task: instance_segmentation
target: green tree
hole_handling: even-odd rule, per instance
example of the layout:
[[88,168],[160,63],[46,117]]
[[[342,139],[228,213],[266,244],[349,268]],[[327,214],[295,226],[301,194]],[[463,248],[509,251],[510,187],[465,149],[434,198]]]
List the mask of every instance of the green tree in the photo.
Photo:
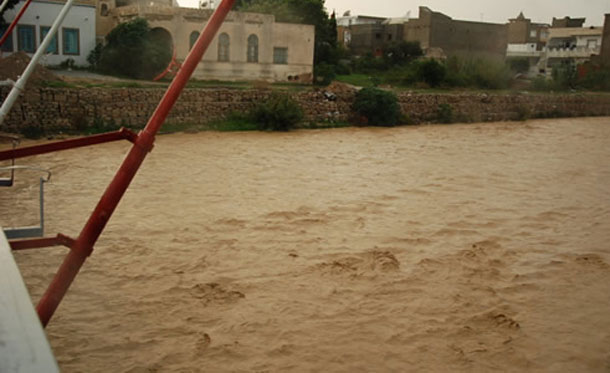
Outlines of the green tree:
[[394,126],[399,123],[401,115],[401,110],[396,95],[392,92],[372,87],[361,89],[356,95],[352,108],[353,110],[367,119],[369,125],[378,126]]
[[514,58],[508,58],[507,61],[508,65],[510,66],[511,70],[517,73],[526,73],[529,71],[530,67],[529,59],[525,57],[518,57]]
[[251,110],[250,115],[252,119],[256,124],[259,130],[286,131],[293,129],[304,117],[303,111],[298,103],[286,93],[272,93],[270,97],[263,102],[258,104]]
[[234,4],[234,9],[239,10],[244,7],[248,5],[251,1],[252,0],[236,0]]
[[5,12],[10,9],[14,8],[14,6],[18,4],[21,0],[9,0],[5,8],[0,14],[0,26],[4,26],[8,23],[10,23],[10,21],[5,20],[4,17]]
[[444,81],[446,74],[446,67],[435,59],[428,59],[421,62],[418,66],[417,73],[419,80],[425,82],[431,87],[438,87]]
[[385,49],[384,54],[384,58],[387,64],[391,66],[401,65],[405,65],[422,56],[423,52],[420,46],[419,42],[412,42],[403,41],[391,44]]
[[121,75],[141,79],[150,79],[163,70],[170,62],[172,53],[171,48],[171,42],[161,33],[156,30],[151,30],[146,19],[138,18],[132,21],[120,24],[106,36],[106,44],[102,49],[99,59],[99,70],[106,73]]
[[576,67],[574,63],[570,61],[562,61],[562,62],[553,66],[552,75],[553,80],[557,87],[561,89],[573,89],[575,86],[577,78],[577,74]]

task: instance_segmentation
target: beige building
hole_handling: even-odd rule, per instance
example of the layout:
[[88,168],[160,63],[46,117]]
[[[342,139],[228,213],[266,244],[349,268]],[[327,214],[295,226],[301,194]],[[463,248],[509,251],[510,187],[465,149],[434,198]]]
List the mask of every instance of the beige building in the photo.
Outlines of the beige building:
[[410,20],[404,25],[403,38],[408,41],[419,41],[423,51],[439,50],[442,55],[449,56],[457,56],[463,58],[480,58],[503,61],[506,55],[507,41],[507,26],[503,24],[455,20],[444,14],[422,6],[419,10],[419,18]]
[[[372,53],[378,56],[382,54],[384,48],[393,43],[403,41],[418,42],[426,55],[430,57],[441,58],[455,56],[466,58],[482,58],[503,61],[506,55],[507,41],[507,25],[499,24],[455,20],[444,14],[422,6],[419,10],[419,17],[411,19],[404,17],[396,19],[387,19],[372,17],[346,17],[338,19],[338,25],[343,25],[339,29],[339,39],[356,54]],[[349,35],[349,43],[346,39],[345,35]]]
[[[313,25],[278,23],[273,15],[236,12],[230,12],[193,75],[195,78],[209,80],[256,80],[310,83],[313,78],[314,40],[315,34]],[[173,46],[178,61],[183,61],[202,30],[213,11],[208,9],[180,8],[169,2],[149,1],[138,2],[130,1],[100,0],[97,6],[98,21],[97,35],[100,40],[113,28],[120,23],[140,17],[147,19],[153,32],[165,39]]]
[[542,57],[542,61],[546,66],[545,70],[549,75],[554,67],[567,62],[576,64],[580,64],[591,60],[592,57],[600,55],[602,41],[603,27],[588,27],[584,28],[574,27],[562,27],[560,28],[553,28],[549,29],[549,40],[545,49],[545,52]]

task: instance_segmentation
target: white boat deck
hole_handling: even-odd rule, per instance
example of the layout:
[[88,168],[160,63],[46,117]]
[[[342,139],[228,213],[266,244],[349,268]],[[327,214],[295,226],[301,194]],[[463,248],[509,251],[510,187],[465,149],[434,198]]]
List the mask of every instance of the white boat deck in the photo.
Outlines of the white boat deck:
[[59,372],[58,366],[22,278],[14,259],[9,244],[0,226],[0,372],[5,373],[24,372]]

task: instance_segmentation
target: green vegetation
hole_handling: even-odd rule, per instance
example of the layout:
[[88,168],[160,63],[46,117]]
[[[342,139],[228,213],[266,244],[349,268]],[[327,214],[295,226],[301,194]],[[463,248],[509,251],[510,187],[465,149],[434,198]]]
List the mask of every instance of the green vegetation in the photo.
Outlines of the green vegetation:
[[453,109],[451,105],[449,104],[443,103],[438,106],[437,111],[437,121],[440,123],[446,124],[453,123],[454,121]]
[[531,110],[528,106],[524,105],[519,105],[516,109],[516,115],[515,119],[519,121],[524,121],[530,119],[531,115]]
[[328,85],[336,78],[335,68],[333,65],[326,63],[320,63],[314,67],[315,84],[322,85]]
[[533,80],[532,85],[532,90],[543,91],[555,91],[578,90],[603,91],[610,91],[610,69],[588,64],[581,66],[581,72],[573,63],[563,63],[553,67],[553,71],[551,80],[541,76]]
[[410,76],[406,79],[410,78],[416,80],[413,82],[417,83],[419,82],[424,83],[433,88],[438,87],[444,82],[447,74],[446,66],[434,59],[426,59],[417,62],[413,65],[415,70],[413,75]]
[[369,87],[373,87],[379,84],[376,78],[366,74],[352,74],[348,75],[338,75],[335,80],[345,83],[365,88]]
[[414,52],[409,57],[394,65],[389,65],[388,60],[383,58],[376,58],[370,55],[355,59],[351,63],[354,73],[347,75],[339,75],[336,80],[364,87],[369,87],[384,84],[399,88],[413,88],[417,89],[436,88],[446,89],[457,88],[480,89],[504,89],[509,88],[513,74],[508,65],[503,63],[484,60],[466,60],[453,57],[443,61],[433,59],[415,58],[418,53]]
[[39,139],[45,136],[46,135],[44,130],[40,125],[36,124],[29,124],[19,129],[20,130],[20,134],[29,139]]
[[294,128],[303,118],[303,112],[297,102],[288,95],[274,92],[265,102],[257,104],[250,112],[249,116],[252,121],[257,125],[257,129],[262,130],[283,131],[287,131]]
[[357,93],[352,108],[358,114],[366,118],[368,125],[377,126],[394,126],[400,123],[401,113],[396,95],[392,92],[372,87],[373,88],[363,88]]
[[492,89],[496,90],[509,88],[512,78],[514,74],[506,63],[479,59],[466,60],[453,57],[446,60],[444,63],[447,73],[442,86],[451,87],[459,87],[485,89]]
[[123,76],[138,79],[151,79],[163,70],[170,62],[172,53],[171,42],[163,32],[155,29],[151,30],[146,19],[138,18],[131,21],[120,24],[106,36],[106,45],[94,49],[88,57],[88,61],[96,70],[107,74]]
[[582,87],[586,89],[597,91],[605,91],[610,92],[610,68],[604,69],[598,69],[590,71],[583,77],[577,80],[577,85]]
[[507,63],[512,71],[516,72],[517,73],[526,73],[529,71],[530,67],[530,63],[528,58],[512,57],[514,58],[507,58]]
[[42,86],[50,88],[76,88],[76,85],[63,81],[42,81]]
[[0,11],[0,26],[8,25],[7,24],[8,22],[4,19],[4,15],[6,11],[14,8],[21,0],[8,0],[8,1],[5,7],[1,13]]
[[384,50],[383,59],[388,67],[404,66],[414,61],[423,55],[423,52],[418,42],[412,42],[403,41],[391,44]]

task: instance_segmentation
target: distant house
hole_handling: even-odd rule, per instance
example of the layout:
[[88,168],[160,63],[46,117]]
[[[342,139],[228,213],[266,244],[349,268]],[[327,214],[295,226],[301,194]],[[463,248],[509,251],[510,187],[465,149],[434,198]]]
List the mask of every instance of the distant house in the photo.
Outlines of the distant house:
[[[508,50],[518,50],[523,49],[541,51],[548,41],[550,24],[534,23],[529,19],[524,16],[522,12],[515,19],[509,19],[508,28]],[[525,48],[522,46],[528,46]]]
[[585,62],[590,61],[592,57],[600,55],[601,50],[603,27],[589,27],[585,28],[569,27],[564,28],[553,28],[549,29],[549,39],[544,53],[542,59],[546,67],[546,72],[550,73],[554,67],[565,63],[578,64]]
[[[315,32],[313,25],[278,23],[273,15],[239,12],[230,12],[195,70],[193,76],[200,79],[231,80],[260,80],[310,83],[313,78],[313,67]],[[207,22],[213,13],[213,9],[198,9],[177,7],[174,0],[154,0],[150,1],[126,0],[104,0],[98,2],[98,39],[101,40],[117,25],[139,17],[147,19],[153,32],[165,40],[175,52],[177,60],[184,60]]]
[[507,58],[526,58],[529,62],[530,68],[529,75],[537,75],[545,70],[544,64],[541,64],[541,59],[545,52],[545,48],[549,38],[549,30],[552,25],[541,23],[534,23],[521,12],[516,18],[509,19],[508,30]]
[[349,44],[344,35],[342,40],[340,32],[339,37],[350,50],[357,54],[372,53],[379,56],[384,48],[391,43],[402,41],[419,42],[427,56],[440,57],[459,56],[467,58],[483,58],[501,60],[505,59],[507,42],[507,26],[503,24],[497,24],[456,20],[439,12],[435,12],[426,7],[419,7],[419,18],[384,19],[380,18],[359,16],[359,18],[350,17],[346,20],[353,21],[347,25],[343,22],[342,34],[350,33]]
[[[76,65],[87,65],[87,56],[95,47],[96,17],[96,8],[95,1],[80,0],[74,3],[41,61],[45,65],[58,65],[71,58]],[[2,55],[7,55],[17,51],[22,51],[29,55],[33,55],[50,29],[57,16],[64,5],[65,1],[43,0],[33,0],[25,12],[12,33],[2,47]],[[4,19],[10,23],[14,18],[25,2],[21,2],[14,8],[4,13]],[[5,32],[6,27],[0,31]]]
[[543,74],[552,74],[552,68],[565,63],[578,64],[590,61],[593,57],[600,54],[602,42],[602,27],[582,27],[586,18],[553,18],[552,25],[533,23],[521,13],[517,18],[509,20],[508,29],[508,35],[507,58],[527,58],[530,62],[530,75]]
[[586,20],[586,18],[572,18],[567,16],[562,18],[557,18],[553,17],[552,23],[552,27],[555,28],[582,28]]
[[347,15],[337,18],[337,30],[338,42],[355,53],[360,54],[364,54],[379,50],[384,45],[374,36],[384,32],[384,26],[382,25],[386,18],[359,15],[355,16]]

